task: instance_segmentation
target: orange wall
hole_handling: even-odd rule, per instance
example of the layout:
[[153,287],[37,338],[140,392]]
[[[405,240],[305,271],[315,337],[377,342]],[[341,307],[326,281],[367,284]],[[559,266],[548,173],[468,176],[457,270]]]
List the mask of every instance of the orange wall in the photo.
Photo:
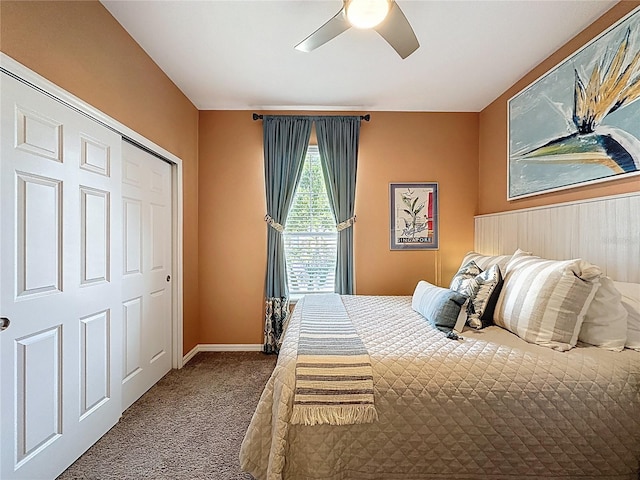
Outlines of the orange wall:
[[[262,312],[266,241],[261,122],[252,121],[250,112],[198,111],[98,1],[20,2],[0,1],[0,50],[181,158],[184,166],[184,258],[185,262],[184,341],[185,353],[198,343],[262,343]],[[356,204],[355,249],[357,294],[410,294],[419,278],[446,286],[464,253],[472,248],[473,215],[640,190],[638,176],[510,202],[506,202],[506,100],[640,4],[637,0],[622,2],[552,55],[480,113],[422,113],[374,112],[370,123],[362,123]],[[440,186],[440,251],[389,251],[388,184],[403,181],[438,181]]]
[[96,1],[17,2],[2,0],[0,4],[0,50],[19,62],[176,155],[183,160],[184,190],[184,274],[186,279],[184,289],[184,349],[186,353],[198,343],[198,234],[197,204],[198,200],[197,162],[198,152],[198,111],[100,3]]
[[[478,113],[419,113],[373,112],[369,123],[362,122],[356,194],[355,257],[357,294],[410,295],[420,279],[447,286],[463,255],[473,247],[473,217],[476,209],[477,181]],[[200,111],[199,215],[201,343],[261,343],[266,249],[265,198],[262,141],[262,122],[253,120],[249,111]],[[389,251],[389,182],[435,181],[440,183],[440,251]]]
[[600,18],[536,67],[480,113],[479,152],[479,179],[478,214],[483,214],[531,207],[632,192],[640,191],[640,180],[638,176],[610,181],[507,202],[507,100],[555,66],[639,5],[639,1],[621,1]]

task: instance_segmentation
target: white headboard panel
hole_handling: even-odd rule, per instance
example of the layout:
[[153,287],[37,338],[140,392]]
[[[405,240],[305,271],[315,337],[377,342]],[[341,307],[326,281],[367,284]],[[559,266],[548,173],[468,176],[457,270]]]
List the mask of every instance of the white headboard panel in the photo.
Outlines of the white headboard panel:
[[520,248],[545,258],[556,259],[582,258],[601,267],[606,275],[618,281],[640,283],[640,192],[628,194],[554,205],[479,216],[475,216],[475,251],[486,254],[509,254]]

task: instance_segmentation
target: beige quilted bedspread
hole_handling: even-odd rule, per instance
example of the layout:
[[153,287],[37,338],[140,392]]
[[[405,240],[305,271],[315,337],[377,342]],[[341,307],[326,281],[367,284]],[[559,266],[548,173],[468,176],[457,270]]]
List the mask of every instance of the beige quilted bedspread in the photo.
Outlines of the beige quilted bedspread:
[[343,302],[372,360],[378,423],[342,426],[306,426],[289,424],[295,383],[294,374],[300,317],[298,308],[291,318],[274,373],[267,384],[242,445],[240,457],[242,467],[258,479],[337,480],[457,478],[595,478],[638,479],[640,455],[640,353],[629,350],[617,353],[591,347],[560,352],[527,343],[495,325],[479,332],[465,332],[464,341],[450,341],[411,308],[411,297],[345,296]]

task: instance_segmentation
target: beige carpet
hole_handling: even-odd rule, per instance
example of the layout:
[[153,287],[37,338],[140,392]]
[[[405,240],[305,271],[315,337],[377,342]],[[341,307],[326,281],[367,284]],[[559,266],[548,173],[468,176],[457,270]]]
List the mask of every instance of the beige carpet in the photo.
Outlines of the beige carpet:
[[241,472],[238,457],[241,442],[263,388],[275,365],[276,357],[256,352],[198,353],[182,370],[171,371],[123,414],[118,424],[113,428],[60,476],[58,480],[81,479],[205,479],[253,479],[250,475]]

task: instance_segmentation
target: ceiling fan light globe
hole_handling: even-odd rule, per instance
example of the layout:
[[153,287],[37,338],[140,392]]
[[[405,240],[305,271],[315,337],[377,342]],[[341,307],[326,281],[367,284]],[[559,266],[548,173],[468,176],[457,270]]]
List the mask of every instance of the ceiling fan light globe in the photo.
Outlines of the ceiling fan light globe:
[[353,27],[362,29],[373,28],[382,22],[386,17],[389,11],[390,5],[389,0],[350,0],[346,6],[346,15],[349,22]]

